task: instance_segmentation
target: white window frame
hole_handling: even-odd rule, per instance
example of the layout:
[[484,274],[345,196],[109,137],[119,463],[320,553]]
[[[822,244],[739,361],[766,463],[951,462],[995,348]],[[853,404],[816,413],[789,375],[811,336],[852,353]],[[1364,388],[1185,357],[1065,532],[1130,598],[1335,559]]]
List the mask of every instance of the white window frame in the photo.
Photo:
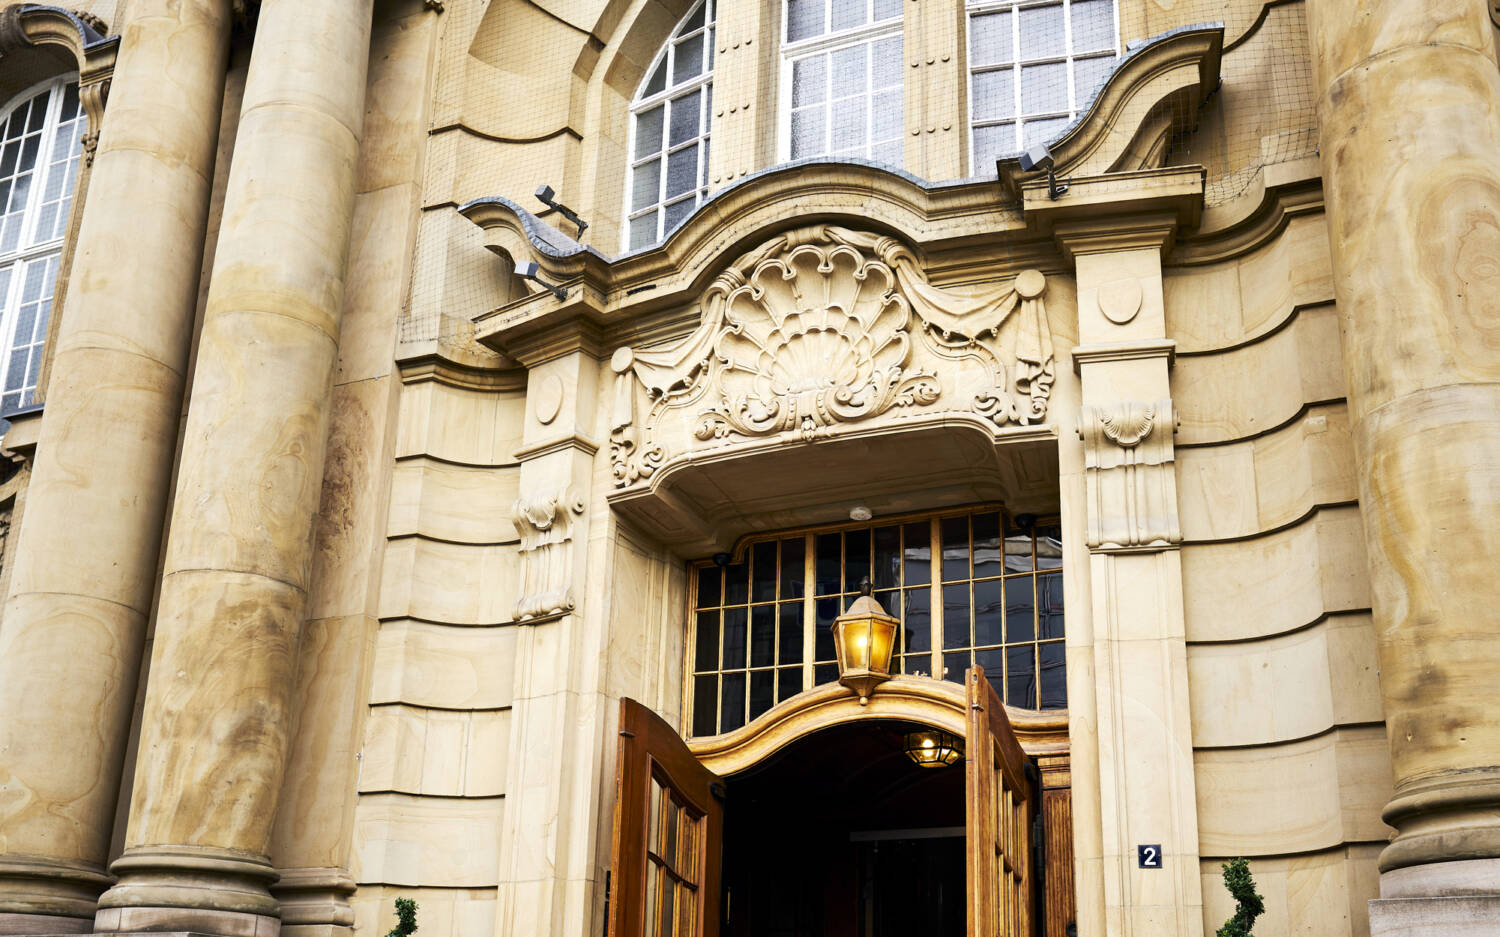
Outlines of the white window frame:
[[[48,184],[54,168],[50,157],[57,137],[65,87],[79,82],[77,74],[65,74],[36,83],[8,101],[0,114],[0,128],[4,127],[16,110],[43,93],[48,94],[47,111],[42,128],[33,180],[22,213],[21,231],[17,248],[0,254],[0,269],[12,269],[7,290],[1,297],[0,346],[0,401],[4,397],[9,379],[10,362],[14,348],[27,271],[30,265],[56,257],[59,265],[68,227],[65,220],[59,236],[33,244]],[[23,379],[21,411],[31,406],[36,385],[27,385]],[[66,192],[63,198],[70,214],[75,192]],[[80,144],[87,127],[80,103],[79,120],[85,123],[79,135]],[[49,319],[55,313],[50,296],[46,305]],[[58,270],[54,272],[52,290],[55,295]]]
[[[621,242],[623,251],[638,250],[661,243],[673,228],[666,228],[667,207],[692,199],[695,209],[708,195],[707,177],[712,108],[712,86],[717,50],[713,48],[719,0],[712,0],[713,16],[705,15],[705,23],[697,32],[704,36],[705,68],[699,75],[679,85],[670,82],[678,39],[691,37],[692,33],[678,36],[683,25],[711,0],[698,0],[677,23],[643,75],[631,104],[627,137],[627,165]],[[697,184],[691,192],[669,198],[665,198],[666,162],[671,154],[698,144]],[[677,145],[670,144],[670,101],[697,91],[704,92],[700,97],[700,116],[699,133],[694,137]],[[662,148],[643,158],[636,158],[637,117],[659,105],[664,107]],[[636,210],[633,205],[636,168],[657,158],[663,160],[658,176],[657,198],[649,206]],[[631,221],[652,211],[657,212],[657,235],[651,242],[631,248]],[[666,84],[663,90],[643,99],[639,95],[658,67],[665,62]]]
[[[902,38],[902,88],[904,93],[906,76],[904,38],[904,9],[900,7],[896,16],[794,42],[788,41],[790,6],[789,0],[781,0],[781,17],[779,31],[781,56],[778,109],[778,163],[791,161],[792,76],[795,62],[814,55],[823,55],[858,45],[870,45],[893,36]],[[832,0],[824,0],[824,23],[832,24]],[[866,152],[872,145],[870,137],[875,123],[871,120],[866,123],[865,144]],[[876,0],[866,0],[869,14],[873,18]],[[867,56],[867,70],[873,70],[873,56]],[[874,90],[866,85],[865,96],[871,96]],[[906,118],[903,99],[903,123]]]
[[[966,84],[968,151],[973,174],[981,173],[976,145],[973,86],[975,73],[1010,69],[1013,74],[1014,115],[1010,120],[979,121],[986,125],[1013,123],[1015,130],[1015,153],[1024,150],[1024,127],[1026,123],[1056,118],[1075,119],[1087,100],[1080,100],[1075,81],[1076,62],[1112,56],[1117,60],[1120,56],[1120,0],[1112,0],[1113,26],[1113,51],[1092,50],[1075,55],[1073,43],[1072,0],[981,0],[966,4],[964,25]],[[1022,67],[1063,62],[1067,79],[1067,110],[1022,115]],[[1020,10],[1048,6],[1062,7],[1065,36],[1063,55],[1024,57],[1020,35]],[[1011,44],[1013,59],[1008,65],[976,66],[972,64],[972,20],[976,15],[1011,11]],[[1084,89],[1084,95],[1095,89]]]

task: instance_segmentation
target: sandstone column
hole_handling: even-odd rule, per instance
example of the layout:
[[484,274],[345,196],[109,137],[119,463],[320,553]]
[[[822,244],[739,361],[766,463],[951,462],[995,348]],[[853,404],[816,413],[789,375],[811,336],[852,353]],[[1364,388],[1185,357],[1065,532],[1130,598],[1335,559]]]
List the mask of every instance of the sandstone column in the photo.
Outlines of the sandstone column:
[[1491,924],[1500,917],[1500,626],[1495,556],[1500,555],[1500,191],[1500,78],[1485,4],[1477,0],[1389,0],[1351,4],[1321,0],[1310,4],[1310,27],[1317,79],[1327,208],[1371,576],[1374,619],[1380,642],[1381,682],[1397,788],[1383,816],[1399,833],[1381,856],[1383,898],[1372,903],[1372,933],[1457,933],[1454,914],[1486,905]]
[[46,407],[0,640],[0,933],[89,930],[102,888],[147,616],[152,598],[195,312],[227,62],[229,0],[138,0],[125,6],[121,49],[74,254],[72,281],[57,343]]
[[261,7],[194,376],[157,617],[156,633],[125,852],[112,866],[120,881],[100,899],[97,930],[184,930],[245,937],[275,932],[278,908],[267,887],[276,878],[268,854],[285,761],[324,461],[364,98],[372,0],[264,0]]

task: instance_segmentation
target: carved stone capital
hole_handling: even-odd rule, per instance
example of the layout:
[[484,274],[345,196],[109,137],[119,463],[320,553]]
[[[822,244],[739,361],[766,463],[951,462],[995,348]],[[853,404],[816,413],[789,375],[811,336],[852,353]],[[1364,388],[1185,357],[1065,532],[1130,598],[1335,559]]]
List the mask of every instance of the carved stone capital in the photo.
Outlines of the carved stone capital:
[[1181,541],[1175,487],[1173,435],[1176,421],[1170,399],[1154,402],[1123,402],[1107,406],[1082,406],[1079,433],[1084,445],[1088,514],[1088,547],[1097,552],[1137,551],[1167,548]]
[[570,486],[523,496],[513,503],[513,523],[520,537],[521,588],[514,615],[516,621],[527,621],[567,614],[575,608],[572,586],[572,543],[574,520],[584,514],[586,505],[583,496]]

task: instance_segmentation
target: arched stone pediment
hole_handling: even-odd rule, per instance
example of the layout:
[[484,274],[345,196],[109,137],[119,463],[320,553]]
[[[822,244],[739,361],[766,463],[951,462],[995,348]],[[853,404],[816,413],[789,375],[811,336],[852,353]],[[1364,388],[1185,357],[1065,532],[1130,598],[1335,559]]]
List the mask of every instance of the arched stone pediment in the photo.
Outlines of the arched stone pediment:
[[1010,281],[959,292],[932,287],[911,251],[896,239],[826,224],[786,232],[740,257],[713,281],[700,301],[699,327],[685,339],[660,350],[617,349],[611,362],[618,382],[610,441],[612,468],[617,489],[645,483],[657,472],[716,448],[762,444],[782,445],[827,438],[857,424],[896,425],[977,414],[996,433],[1042,421],[1053,378],[1053,349],[1042,298],[1046,279],[1036,270],[1025,271]]
[[[963,487],[969,499],[1017,494],[1018,478],[1005,485],[996,446],[1034,444],[1052,436],[1044,422],[1055,369],[1052,339],[1044,305],[1045,277],[1037,270],[960,290],[934,287],[911,249],[895,238],[834,225],[813,225],[779,234],[733,261],[711,282],[698,301],[699,322],[690,335],[658,348],[618,347],[610,359],[615,381],[609,448],[615,505],[670,542],[720,546],[735,523],[697,524],[698,518],[773,516],[827,500],[904,492],[946,483]],[[981,492],[987,478],[998,487]]]

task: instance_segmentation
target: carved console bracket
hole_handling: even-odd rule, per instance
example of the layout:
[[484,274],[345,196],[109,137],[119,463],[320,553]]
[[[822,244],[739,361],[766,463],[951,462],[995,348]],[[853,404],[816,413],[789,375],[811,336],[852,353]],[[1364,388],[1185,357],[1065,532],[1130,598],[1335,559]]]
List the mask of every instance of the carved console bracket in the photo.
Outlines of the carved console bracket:
[[572,547],[574,518],[584,514],[585,502],[581,495],[570,486],[552,491],[521,497],[513,505],[513,521],[520,538],[520,592],[514,612],[515,621],[521,622],[541,620],[566,614],[574,610],[575,602],[572,587]]
[[1042,422],[1055,373],[1052,343],[1042,299],[1046,279],[1036,270],[1023,271],[1009,284],[993,284],[961,292],[932,286],[913,252],[896,238],[822,224],[781,234],[736,260],[710,284],[700,300],[698,328],[682,342],[660,350],[616,349],[611,361],[617,380],[610,438],[611,463],[617,489],[645,482],[665,466],[717,448],[740,445],[792,445],[829,437],[852,425],[957,415],[995,431]]
[[1094,552],[1133,552],[1170,548],[1181,541],[1175,486],[1173,434],[1175,430],[1175,417],[1170,399],[1153,403],[1127,402],[1103,407],[1083,406],[1079,431],[1084,444],[1088,511],[1088,545]]

